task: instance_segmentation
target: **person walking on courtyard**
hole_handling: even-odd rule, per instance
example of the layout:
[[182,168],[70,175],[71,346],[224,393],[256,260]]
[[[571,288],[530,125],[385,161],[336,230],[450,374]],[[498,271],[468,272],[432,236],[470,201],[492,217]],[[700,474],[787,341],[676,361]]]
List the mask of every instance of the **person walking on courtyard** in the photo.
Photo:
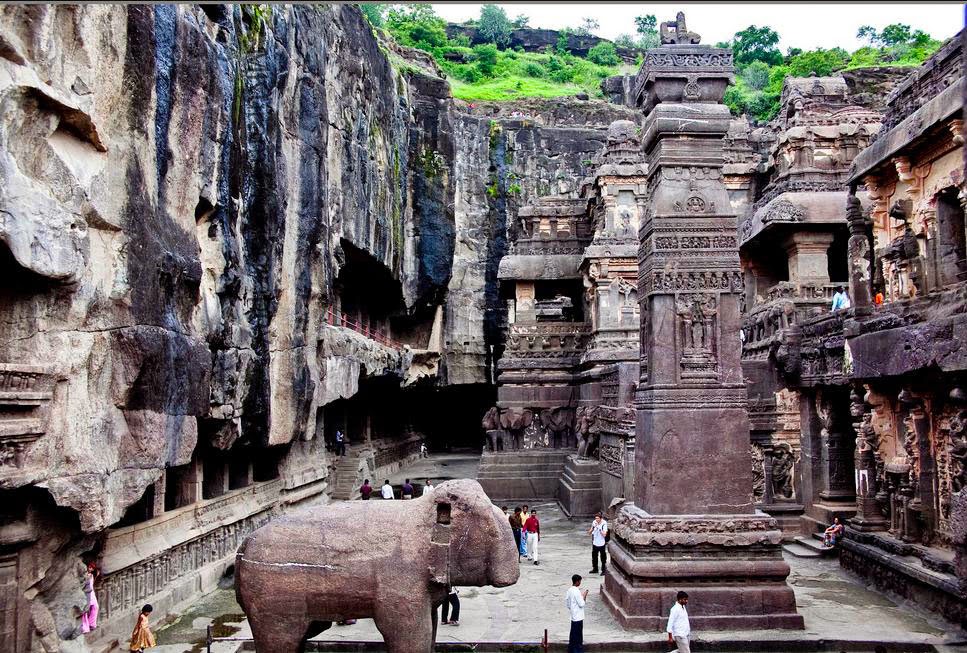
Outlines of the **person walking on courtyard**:
[[514,513],[510,516],[508,520],[512,529],[518,554],[518,561],[520,561],[521,541],[522,524],[521,517],[521,508],[518,506],[514,508]]
[[388,479],[387,479],[381,489],[381,495],[383,499],[395,499],[393,488]]
[[363,484],[360,489],[361,499],[364,500],[369,500],[373,490],[372,486],[370,484],[369,479],[365,479]]
[[537,516],[538,512],[534,509],[523,525],[523,531],[526,535],[526,540],[527,560],[533,560],[535,565],[540,565],[539,561],[538,544],[540,540],[540,524]]
[[529,507],[525,504],[522,508],[520,516],[522,528],[521,541],[520,540],[519,552],[521,556],[526,556],[528,555],[526,534],[523,529],[523,526],[529,517]]
[[335,436],[336,449],[335,454],[340,457],[345,456],[345,437],[341,430],[337,430]]
[[843,286],[837,286],[836,291],[832,299],[831,310],[833,311],[850,308],[851,304],[848,295]]
[[428,449],[424,441],[421,441],[420,453],[420,457],[423,458],[427,458],[428,456]]
[[402,499],[406,500],[413,498],[414,489],[408,477],[402,487]]
[[82,587],[87,599],[87,604],[81,616],[82,621],[81,628],[81,632],[86,634],[96,629],[97,625],[97,618],[99,610],[99,604],[94,589],[94,583],[99,573],[94,562],[90,562],[87,566]]
[[153,608],[151,604],[145,604],[139,615],[130,641],[129,650],[134,651],[142,652],[146,649],[156,646],[155,638],[149,627],[148,616],[153,612]]
[[688,600],[688,594],[682,590],[677,593],[677,600],[671,609],[667,627],[668,643],[677,645],[677,649],[678,653],[690,653],[690,645],[689,641],[690,633],[690,627],[686,607]]
[[423,488],[421,496],[423,496],[433,493],[434,487],[431,482],[430,478],[426,478]]
[[442,624],[454,626],[459,626],[460,603],[457,588],[450,585],[448,595],[442,605]]
[[609,534],[608,523],[603,518],[601,513],[597,512],[588,532],[592,539],[592,569],[589,573],[594,574],[598,574],[598,560],[600,556],[600,574],[604,575],[606,570],[607,558],[606,546],[609,539]]
[[580,590],[582,577],[575,573],[572,577],[572,586],[567,590],[565,605],[569,611],[571,621],[567,653],[583,653],[583,632],[584,610],[588,593],[588,589]]

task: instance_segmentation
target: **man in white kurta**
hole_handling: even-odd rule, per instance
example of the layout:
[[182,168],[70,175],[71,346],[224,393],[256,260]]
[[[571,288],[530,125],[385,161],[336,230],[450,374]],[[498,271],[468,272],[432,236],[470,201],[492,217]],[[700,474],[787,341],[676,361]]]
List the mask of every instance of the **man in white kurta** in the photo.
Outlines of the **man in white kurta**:
[[688,600],[687,592],[679,591],[677,595],[677,600],[671,609],[667,626],[668,640],[670,644],[673,643],[677,646],[678,653],[690,653],[690,645],[689,641],[690,633],[690,627],[686,607]]

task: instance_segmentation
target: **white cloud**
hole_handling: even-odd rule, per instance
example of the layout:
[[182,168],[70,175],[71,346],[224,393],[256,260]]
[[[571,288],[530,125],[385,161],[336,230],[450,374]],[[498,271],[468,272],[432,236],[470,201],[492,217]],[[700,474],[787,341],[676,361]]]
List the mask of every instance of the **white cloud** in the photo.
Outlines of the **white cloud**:
[[[624,3],[499,3],[511,18],[519,14],[530,17],[530,26],[554,29],[577,27],[585,16],[595,17],[601,23],[597,35],[606,38],[613,38],[622,33],[635,33],[634,16],[654,13],[659,22],[673,19],[677,11],[685,11],[688,29],[699,33],[707,44],[728,40],[736,32],[752,24],[772,27],[781,37],[780,48],[797,47],[803,49],[841,47],[851,51],[864,44],[856,39],[856,30],[863,25],[871,25],[879,29],[891,23],[902,23],[924,31],[941,40],[951,37],[964,26],[964,5],[960,3],[883,3],[871,4],[828,3],[764,3],[746,4],[717,2],[705,4],[682,3],[672,4]],[[455,23],[478,17],[482,3],[434,3],[433,8],[444,18]]]

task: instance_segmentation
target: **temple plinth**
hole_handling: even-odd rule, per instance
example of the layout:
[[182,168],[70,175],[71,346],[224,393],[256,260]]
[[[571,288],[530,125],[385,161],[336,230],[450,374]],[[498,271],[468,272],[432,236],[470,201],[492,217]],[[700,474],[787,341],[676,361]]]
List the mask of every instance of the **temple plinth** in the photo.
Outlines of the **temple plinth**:
[[753,508],[746,388],[740,364],[740,295],[742,287],[735,216],[722,178],[723,140],[729,128],[730,112],[720,101],[733,72],[731,51],[697,44],[698,36],[689,32],[689,39],[663,39],[664,46],[648,51],[637,79],[637,103],[645,112],[642,148],[648,167],[649,211],[642,218],[639,233],[638,297],[641,310],[641,375],[636,397],[637,419],[634,503],[625,504],[612,522],[611,561],[602,591],[605,601],[623,626],[653,629],[663,627],[678,590],[690,592],[689,617],[694,629],[803,628],[792,589],[785,583],[790,569],[781,557],[781,532],[775,519]]

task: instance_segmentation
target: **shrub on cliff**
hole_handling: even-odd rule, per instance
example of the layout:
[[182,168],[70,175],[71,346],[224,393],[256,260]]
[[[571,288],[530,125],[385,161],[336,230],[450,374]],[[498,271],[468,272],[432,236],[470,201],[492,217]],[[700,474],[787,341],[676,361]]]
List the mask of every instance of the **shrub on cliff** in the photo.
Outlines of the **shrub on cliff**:
[[606,66],[615,66],[620,64],[621,60],[618,55],[614,44],[607,41],[602,41],[588,50],[587,58],[588,60],[596,64]]

